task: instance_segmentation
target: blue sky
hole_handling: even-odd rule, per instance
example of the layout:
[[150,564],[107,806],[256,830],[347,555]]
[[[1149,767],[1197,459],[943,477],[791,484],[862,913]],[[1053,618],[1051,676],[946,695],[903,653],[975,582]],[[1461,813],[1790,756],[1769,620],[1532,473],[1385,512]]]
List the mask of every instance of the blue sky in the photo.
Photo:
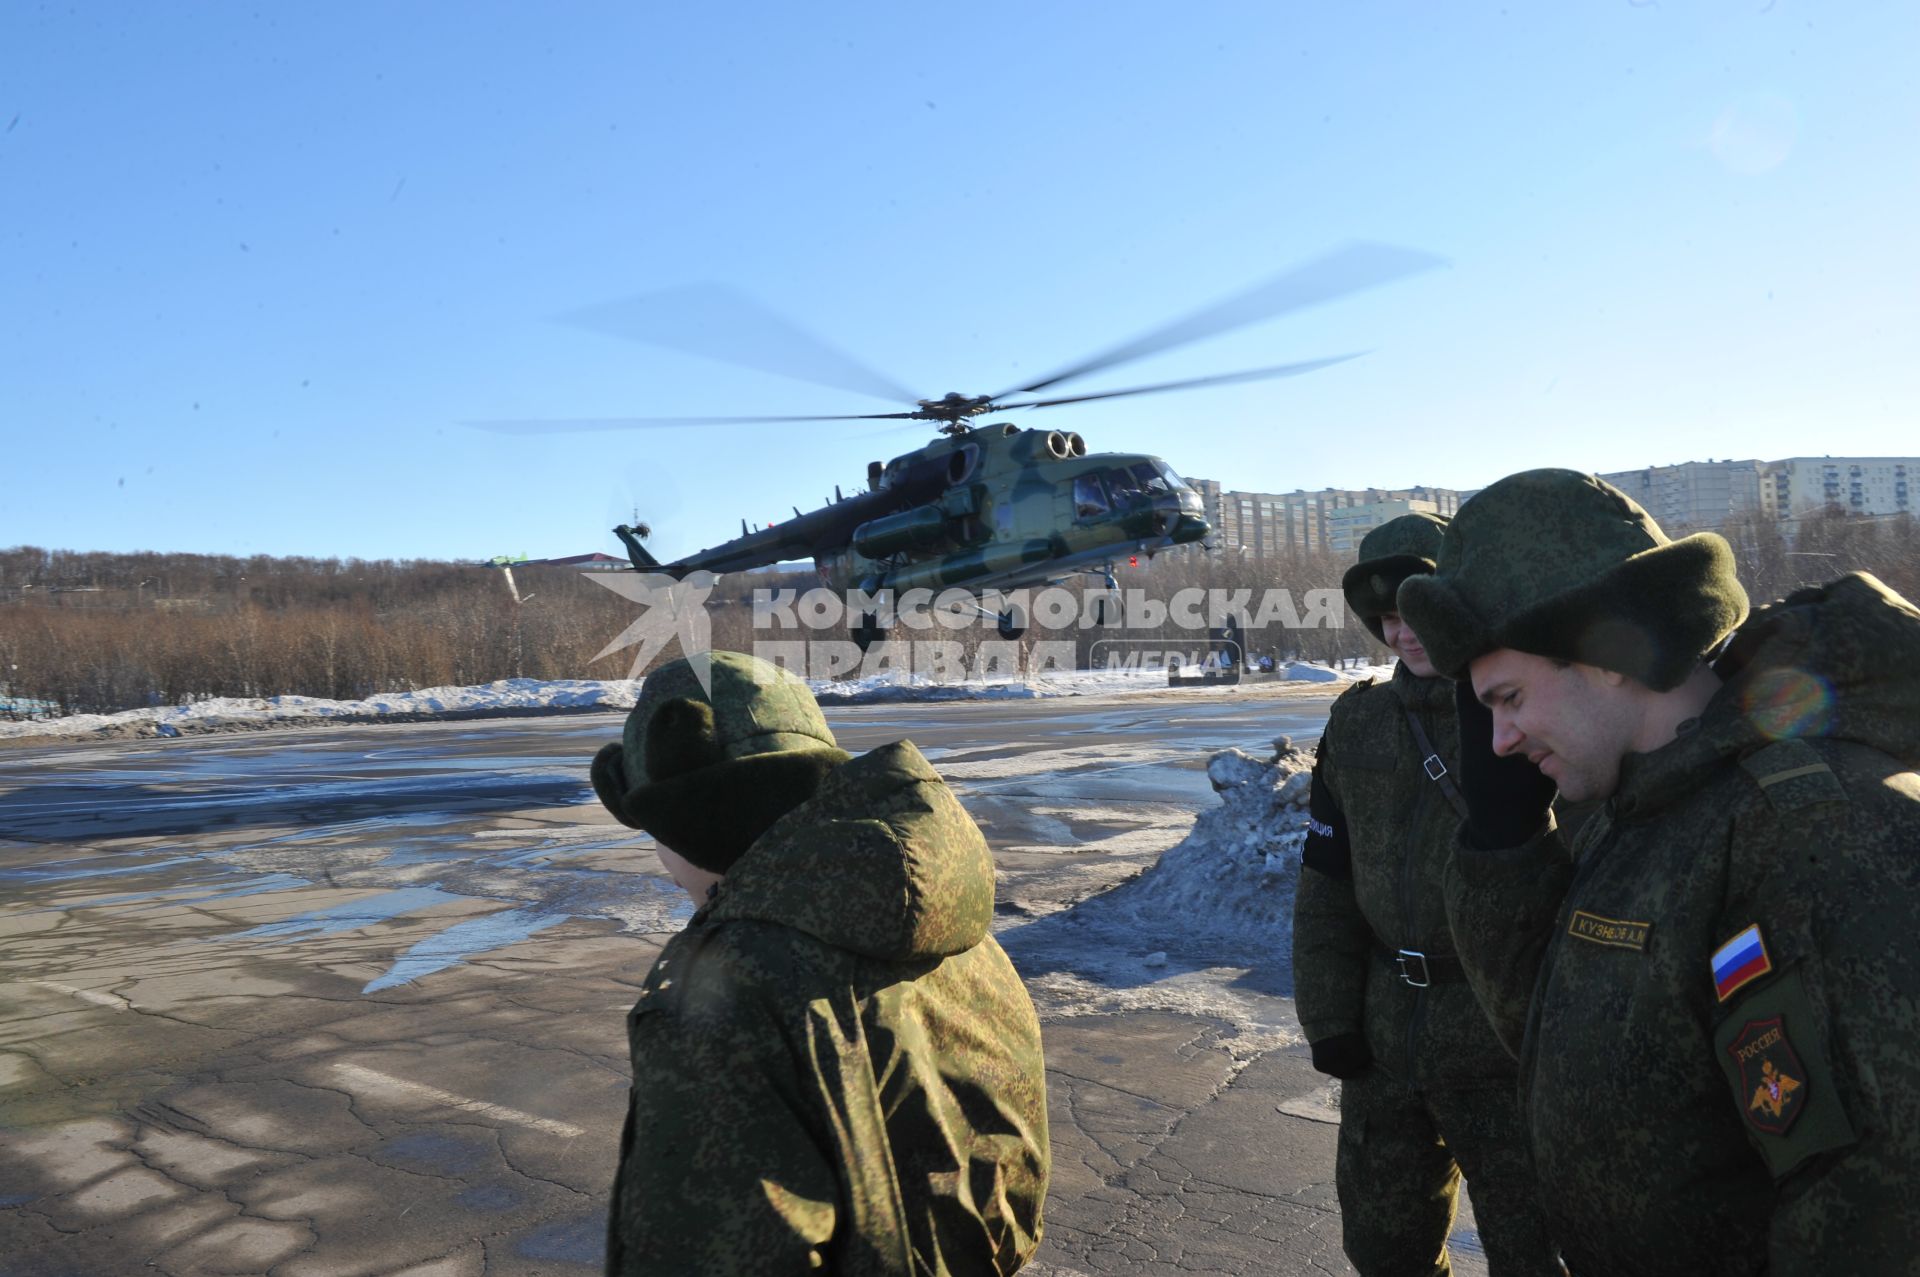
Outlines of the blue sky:
[[1183,472],[1257,490],[1425,483],[1468,488],[1537,464],[1606,470],[1711,457],[1920,453],[1919,96],[1909,70],[1920,10],[1905,4],[1719,3],[974,3],[933,5],[9,4],[0,23],[0,544],[376,557],[542,555],[609,547],[608,518],[640,507],[663,554],[685,553],[864,481],[865,464],[920,442],[860,423],[513,437],[460,424],[483,419],[888,411],[889,403],[617,339],[560,321],[575,309],[708,280],[735,286],[921,394],[987,393],[1136,334],[1346,241],[1369,238],[1445,255],[1451,267],[1075,383],[1086,392],[1367,349],[1367,357],[1300,378],[1025,414],[1023,423],[1079,430],[1096,450],[1150,450]]

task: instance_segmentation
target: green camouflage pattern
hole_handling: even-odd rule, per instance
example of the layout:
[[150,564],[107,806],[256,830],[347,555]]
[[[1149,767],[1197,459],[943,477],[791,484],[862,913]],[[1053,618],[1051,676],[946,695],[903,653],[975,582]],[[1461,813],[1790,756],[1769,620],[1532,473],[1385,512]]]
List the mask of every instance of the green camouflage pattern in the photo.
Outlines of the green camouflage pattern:
[[1017,974],[990,934],[994,870],[983,836],[925,759],[905,741],[864,755],[832,771],[811,800],[782,818],[744,854],[687,928],[668,943],[627,1020],[634,1083],[610,1215],[607,1272],[622,1274],[998,1275],[1014,1273],[1038,1247],[1050,1163],[1043,1060],[1037,1015]]
[[1445,1277],[1453,1271],[1446,1241],[1453,1224],[1461,1178],[1470,1183],[1480,1239],[1492,1277],[1526,1274],[1563,1275],[1542,1214],[1534,1202],[1533,1169],[1516,1095],[1510,1087],[1445,1089],[1416,1092],[1376,1069],[1342,1083],[1336,1165],[1343,1248],[1360,1277]]
[[1414,677],[1402,664],[1389,682],[1357,685],[1336,701],[1320,746],[1317,772],[1345,820],[1351,848],[1350,880],[1302,865],[1296,896],[1293,948],[1296,1009],[1309,1042],[1361,1031],[1376,1062],[1365,1074],[1344,1083],[1337,1174],[1347,1254],[1361,1275],[1448,1272],[1443,1254],[1462,1168],[1467,1172],[1489,1256],[1502,1256],[1496,1275],[1559,1273],[1533,1193],[1532,1174],[1514,1100],[1516,1067],[1466,983],[1454,978],[1416,989],[1404,981],[1387,955],[1407,948],[1451,962],[1453,953],[1441,888],[1459,817],[1439,784],[1428,776],[1405,714],[1411,708],[1449,769],[1456,765],[1458,748],[1452,685],[1443,679]]
[[1632,499],[1594,476],[1550,468],[1508,476],[1466,501],[1447,527],[1434,573],[1407,577],[1398,590],[1397,611],[1415,631],[1440,675],[1464,679],[1469,662],[1486,651],[1505,648],[1600,666],[1629,675],[1660,691],[1673,687],[1747,616],[1747,596],[1737,580],[1731,548],[1718,534],[1700,533],[1673,542]]
[[[665,664],[646,676],[623,732],[625,774],[631,784],[647,779],[646,728],[656,710],[668,701],[685,698],[706,702],[713,707],[716,737],[728,759],[779,751],[833,748],[837,743],[806,683],[791,672],[744,653],[715,651]],[[701,684],[704,672],[711,690]]]
[[[1628,756],[1609,806],[1568,843],[1557,830],[1506,852],[1457,848],[1447,887],[1449,915],[1464,958],[1504,1037],[1520,1043],[1523,1103],[1549,1223],[1575,1274],[1883,1274],[1920,1272],[1920,1010],[1920,774],[1920,612],[1869,577],[1855,575],[1759,615],[1736,637],[1725,683],[1702,717],[1662,749]],[[1786,1130],[1767,1131],[1765,1099],[1733,1054],[1747,1030],[1772,1026],[1790,1047],[1784,1070],[1797,1085],[1797,1117]],[[1768,955],[1767,970],[1721,999],[1710,964],[1719,947],[1757,923]]]

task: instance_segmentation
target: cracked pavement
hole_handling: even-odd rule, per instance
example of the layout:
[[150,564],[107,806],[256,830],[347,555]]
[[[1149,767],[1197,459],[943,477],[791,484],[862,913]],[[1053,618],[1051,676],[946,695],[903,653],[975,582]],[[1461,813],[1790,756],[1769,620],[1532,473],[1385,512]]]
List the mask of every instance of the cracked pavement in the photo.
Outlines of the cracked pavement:
[[[462,1277],[597,1271],[627,1075],[622,1017],[662,941],[688,912],[645,842],[606,818],[586,788],[586,763],[620,718],[592,716],[372,726],[0,751],[0,1276],[122,1273]],[[1055,1162],[1040,1277],[1165,1273],[1345,1273],[1332,1182],[1335,1109],[1299,1043],[1287,983],[1249,955],[1180,953],[1177,936],[1125,935],[1101,943],[1175,951],[1176,960],[1106,1001],[1100,973],[1078,978],[1068,960],[1034,985],[1046,1033]],[[1272,690],[1262,694],[876,706],[828,710],[849,749],[911,737],[952,780],[995,846],[1005,929],[1056,916],[1151,864],[1212,798],[1202,767],[1212,750],[1316,735],[1329,698]],[[1484,1272],[1464,1226],[1455,1269]]]

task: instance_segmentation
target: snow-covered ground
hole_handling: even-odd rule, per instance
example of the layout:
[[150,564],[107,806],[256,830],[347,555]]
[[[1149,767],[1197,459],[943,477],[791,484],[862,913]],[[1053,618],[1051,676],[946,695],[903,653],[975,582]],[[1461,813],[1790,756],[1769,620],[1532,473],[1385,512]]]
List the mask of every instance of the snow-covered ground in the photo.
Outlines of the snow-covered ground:
[[[333,721],[394,720],[631,708],[642,680],[555,680],[510,679],[479,686],[432,688],[345,701],[290,695],[256,698],[214,698],[183,705],[15,722],[0,722],[0,737],[168,736]],[[1024,699],[1058,696],[1095,696],[1168,690],[1163,670],[1137,668],[1112,670],[1050,671],[1028,680],[976,680],[937,682],[925,676],[878,675],[852,680],[811,680],[810,685],[823,704],[860,704],[893,700]],[[1389,665],[1339,669],[1295,663],[1279,671],[1283,680],[1332,683],[1390,674]],[[1223,694],[1232,690],[1224,684],[1191,688],[1197,694]]]

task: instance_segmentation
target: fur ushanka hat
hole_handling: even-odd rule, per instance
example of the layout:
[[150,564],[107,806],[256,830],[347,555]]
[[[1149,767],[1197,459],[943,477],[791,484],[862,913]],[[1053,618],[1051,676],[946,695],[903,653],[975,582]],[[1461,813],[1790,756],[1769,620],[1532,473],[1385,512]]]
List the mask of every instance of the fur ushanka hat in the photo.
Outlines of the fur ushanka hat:
[[811,798],[825,776],[851,756],[839,748],[806,684],[787,671],[743,653],[713,652],[701,658],[709,663],[709,693],[690,660],[678,660],[648,674],[620,741],[603,747],[594,759],[590,778],[603,804],[625,824],[644,831],[700,868],[722,874],[780,817]]
[[1646,511],[1602,479],[1568,470],[1542,469],[1511,475],[1477,494],[1461,507],[1446,530],[1434,573],[1407,577],[1397,593],[1398,612],[1412,626],[1440,674],[1456,680],[1464,677],[1472,659],[1501,647],[1591,665],[1625,674],[1660,692],[1675,687],[1747,617],[1748,603],[1727,541],[1711,532],[1670,540]]
[[1410,576],[1433,572],[1448,521],[1444,516],[1412,512],[1389,521],[1369,531],[1360,544],[1358,562],[1343,575],[1343,590],[1348,610],[1358,617],[1375,638],[1385,643],[1381,615],[1397,612],[1397,593],[1401,583]]

